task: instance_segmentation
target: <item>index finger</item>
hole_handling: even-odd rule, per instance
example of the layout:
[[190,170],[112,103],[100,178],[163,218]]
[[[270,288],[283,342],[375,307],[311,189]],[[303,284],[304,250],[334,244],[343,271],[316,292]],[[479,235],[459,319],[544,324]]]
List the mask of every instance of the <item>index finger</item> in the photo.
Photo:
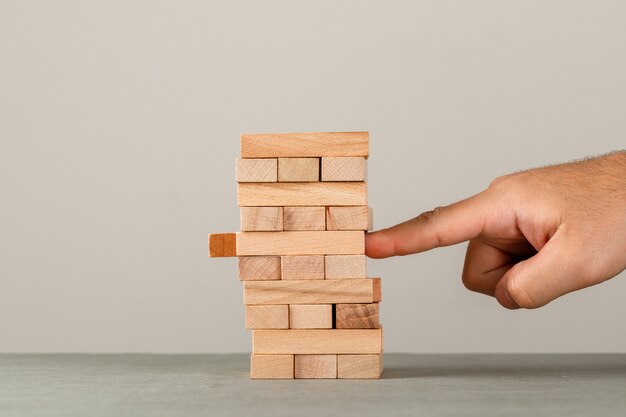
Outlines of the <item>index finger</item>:
[[486,216],[486,197],[484,192],[447,206],[438,207],[433,210],[425,212],[412,219],[389,228],[366,234],[366,254],[373,258],[384,258],[392,256],[404,255],[426,251],[437,247],[448,246],[475,238],[480,235],[484,227]]

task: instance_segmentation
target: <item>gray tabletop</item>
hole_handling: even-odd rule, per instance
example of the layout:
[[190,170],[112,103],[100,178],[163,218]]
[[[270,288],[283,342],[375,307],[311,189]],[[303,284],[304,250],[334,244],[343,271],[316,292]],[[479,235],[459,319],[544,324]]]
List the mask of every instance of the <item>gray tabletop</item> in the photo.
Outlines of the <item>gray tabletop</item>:
[[466,415],[488,416],[492,415],[609,416],[626,416],[626,355],[429,355],[385,354],[385,373],[381,380],[338,380],[252,381],[248,380],[248,355],[146,355],[0,355],[0,416],[247,416],[251,415],[288,416],[314,415],[375,416],[425,415],[432,416]]

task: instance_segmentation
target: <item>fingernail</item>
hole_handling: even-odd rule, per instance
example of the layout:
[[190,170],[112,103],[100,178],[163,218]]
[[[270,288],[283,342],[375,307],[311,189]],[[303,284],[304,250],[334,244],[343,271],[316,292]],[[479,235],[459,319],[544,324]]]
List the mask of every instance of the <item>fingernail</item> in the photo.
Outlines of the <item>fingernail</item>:
[[503,286],[498,286],[495,291],[496,298],[500,304],[504,307],[508,309],[519,309],[520,307],[513,301],[508,292]]

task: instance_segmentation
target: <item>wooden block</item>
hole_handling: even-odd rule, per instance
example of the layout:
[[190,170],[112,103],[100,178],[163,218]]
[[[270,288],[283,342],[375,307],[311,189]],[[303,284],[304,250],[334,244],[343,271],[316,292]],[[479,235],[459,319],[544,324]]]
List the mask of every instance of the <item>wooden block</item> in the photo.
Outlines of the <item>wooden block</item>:
[[267,281],[244,281],[244,304],[248,305],[261,304],[335,304],[358,303],[372,303],[380,301],[381,296],[380,279],[376,278],[360,279],[320,280],[289,280]]
[[320,158],[278,158],[278,182],[320,182]]
[[291,304],[289,307],[289,328],[296,329],[329,329],[333,327],[333,313],[331,304],[310,305],[300,304]]
[[382,329],[290,329],[286,330],[253,330],[253,353],[276,354],[290,353],[295,354],[379,354],[382,350]]
[[368,132],[309,132],[305,133],[252,134],[241,134],[241,158],[278,157],[316,157],[339,156],[354,156],[369,157],[369,136]]
[[337,378],[337,355],[294,355],[294,377],[297,379],[333,379]]
[[269,159],[237,159],[237,172],[236,174],[238,182],[276,182],[278,179],[278,163],[276,158]]
[[236,247],[236,240],[237,238],[235,233],[224,233],[220,234],[208,234],[209,257],[232,257],[237,256]]
[[367,205],[366,183],[358,182],[321,182],[317,183],[238,183],[238,206],[344,206]]
[[285,256],[281,257],[282,280],[307,280],[324,279],[325,273],[325,261],[323,255],[305,255],[303,256]]
[[294,379],[294,355],[288,354],[273,355],[259,354],[252,354],[251,358],[250,375],[252,379]]
[[367,263],[365,255],[329,255],[325,257],[325,278],[328,279],[351,278],[367,278]]
[[350,206],[336,207],[331,206],[326,208],[326,226],[327,230],[360,230],[364,231],[368,230],[372,230],[372,220],[373,214],[371,208],[364,206]]
[[368,303],[366,304],[336,304],[336,329],[356,329],[379,328],[379,303]]
[[259,255],[305,255],[364,254],[364,232],[356,231],[287,231],[285,232],[241,232],[237,234],[236,247],[237,252],[240,256]]
[[337,360],[337,377],[343,379],[375,379],[380,377],[383,371],[383,355],[382,354],[354,355],[338,355]]
[[285,329],[289,328],[289,305],[254,305],[252,306],[246,306],[246,329]]
[[366,159],[363,157],[325,157],[321,159],[321,181],[366,181]]
[[283,207],[241,207],[241,231],[283,231]]
[[284,207],[284,231],[317,231],[326,230],[326,220],[325,207],[321,206],[317,207],[305,206],[300,207]]
[[280,257],[270,256],[246,256],[244,257],[239,257],[239,279],[243,281],[252,280],[281,280],[281,261]]

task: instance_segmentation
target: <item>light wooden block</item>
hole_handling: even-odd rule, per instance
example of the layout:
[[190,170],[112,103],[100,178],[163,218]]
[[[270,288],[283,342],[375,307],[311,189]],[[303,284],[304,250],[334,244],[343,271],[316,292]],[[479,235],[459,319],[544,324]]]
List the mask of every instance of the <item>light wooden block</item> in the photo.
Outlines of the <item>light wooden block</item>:
[[278,158],[278,182],[320,182],[320,158]]
[[337,329],[356,329],[379,328],[379,303],[367,303],[365,304],[337,304],[336,307],[335,325]]
[[365,237],[363,232],[357,231],[288,231],[286,232],[241,232],[237,234],[236,243],[236,252],[241,256],[264,255],[317,255],[350,254],[364,254],[365,245],[364,241]]
[[239,271],[239,279],[243,281],[252,280],[281,280],[281,261],[280,257],[272,256],[246,256],[244,257],[239,257],[238,269]]
[[288,354],[273,355],[259,354],[252,354],[251,358],[250,375],[252,379],[294,379],[294,355]]
[[368,355],[338,355],[337,360],[337,376],[341,379],[375,379],[380,377],[383,371],[383,355],[382,354]]
[[284,207],[284,231],[317,231],[326,230],[326,209],[322,206],[317,207],[303,206],[297,207]]
[[367,196],[365,183],[359,182],[320,182],[316,183],[238,183],[238,206],[350,206],[367,205]]
[[373,229],[373,214],[372,209],[366,206],[345,206],[341,207],[337,206],[326,207],[326,226],[327,230],[360,230],[364,231]]
[[353,278],[367,278],[367,261],[365,255],[329,255],[325,257],[325,278],[328,279]]
[[366,159],[363,157],[325,157],[321,159],[321,181],[366,181]]
[[252,305],[250,306],[246,306],[246,329],[285,329],[289,328],[289,305]]
[[241,157],[246,158],[273,157],[316,157],[339,156],[356,156],[367,157],[369,153],[369,132],[303,132],[301,133],[248,134],[241,134]]
[[235,233],[224,233],[220,234],[209,234],[208,239],[209,257],[232,257],[237,256],[236,247],[236,241],[237,237]]
[[283,207],[241,207],[241,231],[283,231]]
[[337,378],[337,355],[294,355],[294,377],[297,379],[333,379]]
[[236,177],[238,182],[276,182],[278,179],[278,163],[276,158],[272,158],[268,159],[237,159],[237,170]]
[[333,309],[331,304],[312,305],[298,304],[291,304],[289,307],[289,328],[296,329],[331,329],[333,326]]
[[379,302],[381,298],[380,278],[368,278],[363,279],[317,280],[289,280],[267,281],[244,281],[244,304],[248,305],[261,304],[335,304],[358,303],[370,303]]
[[382,350],[382,329],[289,329],[287,330],[253,330],[253,352],[267,354],[379,354]]
[[324,279],[325,275],[325,260],[323,255],[305,255],[303,256],[285,256],[281,257],[281,262],[282,280],[307,280]]

